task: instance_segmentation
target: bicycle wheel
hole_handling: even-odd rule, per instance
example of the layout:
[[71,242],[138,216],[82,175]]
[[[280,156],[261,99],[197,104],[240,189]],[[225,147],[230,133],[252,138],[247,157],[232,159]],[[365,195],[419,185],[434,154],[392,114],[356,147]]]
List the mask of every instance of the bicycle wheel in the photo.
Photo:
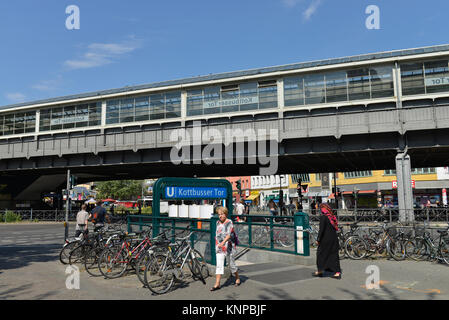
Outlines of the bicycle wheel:
[[270,233],[264,231],[263,227],[257,226],[259,227],[253,227],[252,232],[252,244],[259,247],[268,246],[270,242]]
[[365,241],[361,238],[357,236],[350,236],[346,241],[344,246],[346,254],[352,259],[357,260],[363,259],[367,254],[368,248],[368,247]]
[[98,267],[102,275],[106,278],[112,279],[117,278],[123,275],[127,268],[128,262],[125,253],[121,250],[115,250],[112,248],[106,248],[100,255],[98,262]]
[[341,237],[341,238],[337,239],[339,240],[339,258],[340,260],[345,259],[346,255],[345,247],[344,245],[345,243],[345,239]]
[[192,249],[191,255],[194,257],[188,260],[188,265],[191,272],[194,280],[200,280],[205,284],[206,284],[205,279],[210,276],[209,275],[209,270],[206,262],[201,253],[195,249]]
[[85,245],[79,245],[73,249],[70,253],[69,258],[69,263],[70,265],[78,263],[82,263],[84,262],[85,250]]
[[[276,239],[279,244],[284,247],[292,247],[294,244],[293,236],[293,232],[291,232],[291,236],[289,236],[289,232],[284,228],[281,228],[277,234],[277,239]],[[277,230],[273,231],[276,232]]]
[[154,253],[151,257],[149,261],[146,266],[144,274],[144,281],[145,285],[149,290],[155,294],[163,294],[169,291],[173,284],[175,279],[174,275],[175,267],[171,264],[170,257],[166,254]]
[[62,264],[69,264],[69,261],[70,253],[73,249],[79,245],[79,241],[72,241],[74,242],[70,242],[65,245],[64,246],[61,250],[59,255],[59,259]]
[[421,261],[426,259],[429,253],[429,249],[427,244],[425,240],[424,239],[420,237],[416,237],[415,239],[411,240],[408,241],[406,245],[406,251],[408,256],[412,259],[416,261]]
[[441,244],[439,248],[439,254],[444,263],[449,264],[449,245],[447,241],[449,241],[444,239]]
[[397,261],[401,261],[405,259],[406,255],[405,247],[404,243],[400,240],[392,240],[390,237],[387,241],[386,246],[388,254],[395,260]]
[[149,262],[152,256],[151,255],[147,250],[140,258],[139,258],[135,264],[135,270],[138,278],[143,285],[146,286],[144,279],[145,270],[146,266]]
[[86,270],[91,276],[97,277],[102,275],[100,269],[99,271],[98,263],[99,257],[101,253],[101,251],[97,248],[90,248],[92,249],[85,253],[84,265]]

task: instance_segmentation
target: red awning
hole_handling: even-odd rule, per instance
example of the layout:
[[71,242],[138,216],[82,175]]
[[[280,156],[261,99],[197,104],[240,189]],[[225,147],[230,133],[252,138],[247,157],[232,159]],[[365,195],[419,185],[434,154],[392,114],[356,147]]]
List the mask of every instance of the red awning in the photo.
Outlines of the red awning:
[[357,193],[361,194],[365,194],[376,193],[376,190],[361,190]]

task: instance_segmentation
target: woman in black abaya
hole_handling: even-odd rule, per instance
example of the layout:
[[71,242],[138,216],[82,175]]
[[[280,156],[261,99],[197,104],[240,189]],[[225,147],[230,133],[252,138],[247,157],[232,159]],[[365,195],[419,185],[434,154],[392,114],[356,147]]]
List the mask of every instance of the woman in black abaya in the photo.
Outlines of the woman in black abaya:
[[317,257],[317,272],[313,273],[314,276],[321,277],[323,276],[323,272],[327,271],[333,273],[332,278],[341,279],[341,271],[339,257],[339,243],[337,235],[338,227],[338,222],[331,208],[328,204],[321,204],[320,209],[321,213],[319,231],[317,239],[318,244]]

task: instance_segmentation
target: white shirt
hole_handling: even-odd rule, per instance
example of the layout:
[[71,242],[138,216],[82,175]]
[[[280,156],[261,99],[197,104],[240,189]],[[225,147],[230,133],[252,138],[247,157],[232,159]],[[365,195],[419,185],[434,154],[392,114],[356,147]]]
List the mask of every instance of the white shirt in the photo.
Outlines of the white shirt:
[[82,230],[82,228],[78,226],[80,225],[84,225],[88,219],[89,215],[89,213],[83,210],[82,210],[77,213],[77,216],[76,223],[77,221],[76,230]]
[[236,214],[238,215],[242,215],[244,211],[244,207],[245,208],[243,204],[239,203],[237,203],[236,208]]

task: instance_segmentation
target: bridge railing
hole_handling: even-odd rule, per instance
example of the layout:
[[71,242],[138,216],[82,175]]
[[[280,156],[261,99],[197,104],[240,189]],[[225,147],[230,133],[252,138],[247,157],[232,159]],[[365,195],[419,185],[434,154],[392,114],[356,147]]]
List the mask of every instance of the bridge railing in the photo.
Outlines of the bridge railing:
[[[399,222],[400,210],[391,208],[384,208],[382,209],[375,208],[371,209],[343,210],[344,209],[334,210],[340,223],[365,222],[381,222],[385,221],[390,222]],[[413,209],[415,222],[449,222],[449,208],[432,208],[417,209]],[[311,222],[317,222],[319,219],[319,210],[313,210],[309,209],[303,211],[309,214],[309,218]]]
[[[65,221],[66,211],[64,210],[45,210],[25,209],[27,210],[22,209],[18,210],[14,209],[4,209],[0,210],[0,214],[2,218],[0,222],[5,222],[6,216],[7,218],[7,213],[12,213],[20,217],[20,221],[51,221],[58,222]],[[69,212],[68,219],[70,221],[76,221],[76,216],[78,211],[73,211],[73,210]]]

